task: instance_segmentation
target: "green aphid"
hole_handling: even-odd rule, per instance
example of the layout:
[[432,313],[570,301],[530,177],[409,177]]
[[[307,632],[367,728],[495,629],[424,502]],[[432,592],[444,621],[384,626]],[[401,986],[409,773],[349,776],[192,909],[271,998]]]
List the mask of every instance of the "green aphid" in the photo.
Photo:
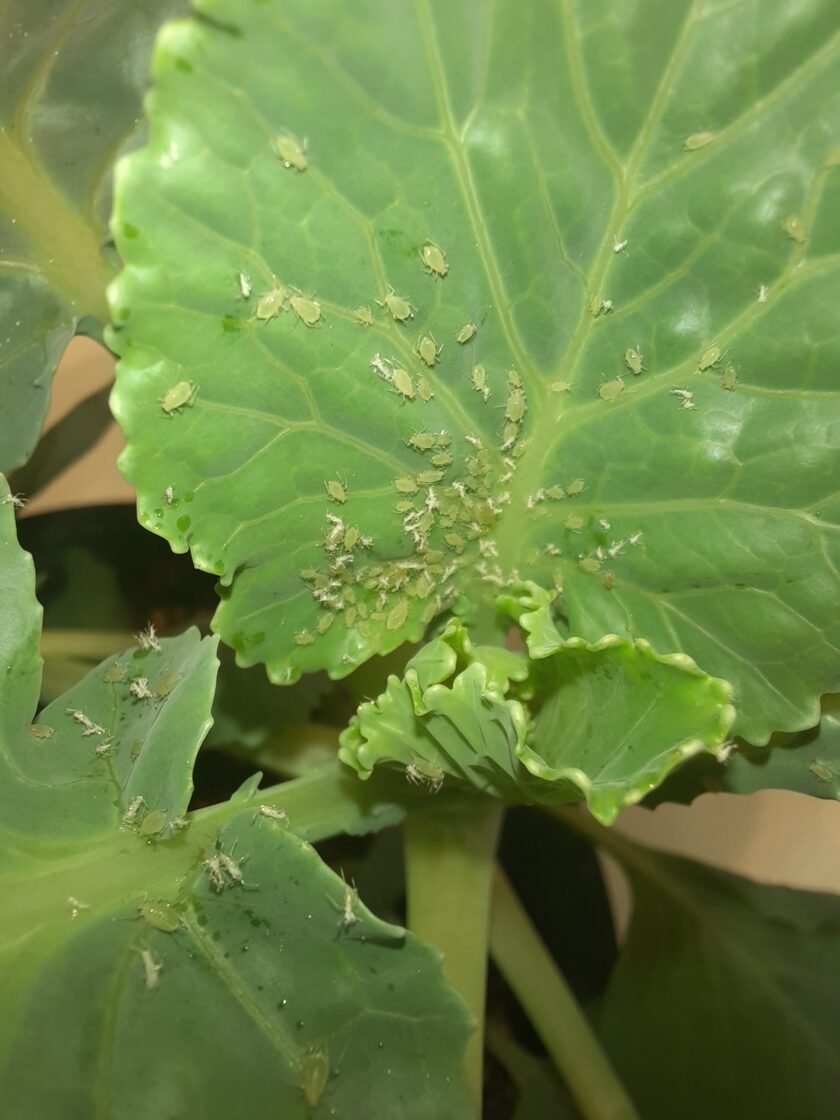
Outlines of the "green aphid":
[[404,322],[412,318],[414,313],[410,303],[403,297],[399,296],[391,288],[384,298],[384,305],[394,320],[400,322]]
[[422,375],[419,375],[417,381],[417,391],[420,398],[424,403],[427,403],[433,399],[434,395],[429,381]]
[[505,419],[512,423],[517,424],[523,419],[526,409],[526,402],[524,393],[521,388],[514,387],[509,390],[506,404]]
[[469,321],[460,328],[455,337],[456,342],[463,345],[469,342],[475,335],[477,331],[477,327],[474,322]]
[[308,326],[313,326],[322,318],[322,312],[320,303],[316,300],[305,297],[299,294],[295,294],[290,297],[289,303],[292,309],[301,321]]
[[272,147],[275,154],[281,161],[286,168],[291,168],[299,172],[306,171],[308,164],[304,147],[295,137],[288,133],[280,133],[272,140]]
[[597,394],[600,399],[607,401],[613,401],[623,392],[625,387],[623,379],[620,376],[614,379],[603,383],[598,387]]
[[124,681],[126,674],[126,670],[125,666],[118,663],[113,663],[103,674],[102,680],[107,683],[118,683]]
[[566,495],[570,497],[578,495],[585,490],[585,482],[581,479],[576,479],[569,483],[565,488]]
[[170,902],[163,900],[142,902],[137,908],[138,916],[142,918],[152,927],[163,932],[175,932],[181,925],[181,920],[179,912],[176,906]]
[[54,728],[48,725],[41,723],[35,723],[31,725],[30,730],[31,735],[37,740],[44,740],[52,738],[54,734]]
[[415,386],[412,378],[409,372],[404,369],[399,367],[395,367],[392,372],[392,383],[399,394],[406,399],[412,400],[415,396]]
[[173,415],[185,407],[191,407],[195,402],[198,392],[198,387],[191,381],[185,380],[177,383],[166,391],[163,397],[159,399],[160,406],[167,415]]
[[325,634],[334,622],[335,616],[331,613],[326,612],[319,615],[316,625],[316,628],[319,634]]
[[352,551],[356,546],[360,539],[360,533],[357,527],[349,526],[345,531],[343,541],[344,548],[348,551]]
[[175,669],[162,674],[157,681],[155,687],[155,694],[158,698],[163,699],[169,695],[180,679],[180,675]]
[[434,485],[444,477],[444,471],[439,470],[435,471],[428,471],[420,472],[417,476],[417,481],[420,486],[425,486]]
[[262,321],[267,321],[275,317],[284,307],[288,294],[287,286],[280,284],[263,294],[258,301],[255,310],[255,319]]
[[335,480],[329,480],[324,483],[328,495],[331,500],[339,504],[344,504],[347,499],[347,491],[346,486],[339,481]]
[[403,599],[392,608],[388,614],[386,620],[386,626],[388,630],[397,630],[405,623],[408,613],[408,601]]
[[433,243],[427,243],[421,251],[421,257],[425,266],[430,273],[440,278],[446,277],[448,271],[448,267],[443,250]]
[[590,574],[595,574],[601,569],[601,563],[596,557],[584,557],[579,560],[578,563],[579,568],[584,572]]
[[430,456],[430,461],[434,466],[441,467],[447,467],[451,465],[453,460],[452,455],[448,452],[437,452]]
[[417,494],[419,487],[417,481],[409,477],[402,477],[393,480],[393,483],[398,492],[408,494]]
[[438,347],[432,335],[426,335],[421,337],[418,343],[417,348],[418,353],[424,363],[428,367],[433,367],[438,360],[441,348]]
[[625,352],[624,357],[624,361],[629,370],[635,375],[639,375],[643,372],[644,368],[642,355],[638,348],[634,347],[630,347]]
[[716,138],[716,134],[712,131],[702,130],[691,134],[685,138],[683,146],[685,151],[696,151],[706,147],[712,143]]
[[487,387],[486,382],[486,371],[484,365],[479,363],[473,366],[471,374],[472,387],[478,392],[484,393]]
[[729,362],[724,368],[721,375],[722,386],[725,390],[734,391],[737,383],[737,372],[735,367]]
[[551,500],[562,500],[566,498],[566,491],[562,486],[554,485],[546,489],[546,497]]
[[702,354],[698,364],[699,371],[705,371],[711,368],[717,364],[721,357],[721,348],[717,345],[712,345]]
[[356,321],[361,325],[368,327],[374,326],[374,318],[370,308],[368,305],[362,305],[355,309],[354,314]]
[[302,1088],[307,1105],[312,1108],[318,1105],[329,1076],[329,1064],[326,1049],[322,1047],[313,1045],[308,1048],[301,1059]]
[[163,810],[157,809],[149,812],[144,816],[138,830],[140,835],[149,837],[157,835],[164,829],[168,822],[167,813]]
[[569,530],[575,532],[579,531],[584,526],[584,520],[582,517],[575,515],[569,515],[564,522],[564,527]]
[[445,534],[444,540],[449,547],[454,551],[459,554],[463,551],[467,544],[459,534],[453,532]]
[[307,646],[313,644],[314,638],[312,634],[305,630],[303,630],[294,634],[294,640],[297,645],[302,646]]
[[798,216],[790,215],[782,221],[782,229],[788,237],[798,244],[804,244],[807,238],[804,225],[802,221]]
[[410,437],[408,442],[410,446],[416,450],[424,452],[431,449],[435,446],[437,441],[435,436],[425,432],[416,433]]

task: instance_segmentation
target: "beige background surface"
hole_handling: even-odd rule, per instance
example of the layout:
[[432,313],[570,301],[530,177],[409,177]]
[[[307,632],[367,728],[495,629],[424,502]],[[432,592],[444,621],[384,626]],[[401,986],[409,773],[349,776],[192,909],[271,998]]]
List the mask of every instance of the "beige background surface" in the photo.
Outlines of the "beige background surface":
[[[663,806],[654,811],[631,809],[623,813],[617,826],[635,838],[769,882],[840,892],[840,804],[789,793],[770,791],[751,796],[705,795],[689,807]],[[60,507],[133,500],[133,492],[117,472],[116,459],[122,445],[121,434],[114,424],[94,448],[29,504],[25,513],[29,515]],[[73,405],[112,379],[112,360],[100,346],[84,338],[72,342],[57,374],[48,425],[66,413]],[[627,919],[626,893],[617,871],[610,870],[617,913],[622,923]]]

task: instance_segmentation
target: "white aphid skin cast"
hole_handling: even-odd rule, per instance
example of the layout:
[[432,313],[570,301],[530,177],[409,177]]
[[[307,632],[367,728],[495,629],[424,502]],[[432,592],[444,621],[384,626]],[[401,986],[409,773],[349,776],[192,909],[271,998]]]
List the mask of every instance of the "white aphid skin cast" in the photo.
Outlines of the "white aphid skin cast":
[[163,967],[161,962],[156,961],[150,950],[146,949],[139,950],[143,967],[145,988],[148,992],[159,988],[160,978],[160,973]]
[[140,631],[136,636],[137,643],[142,650],[160,653],[161,649],[160,643],[157,637],[155,627],[150,621],[144,630]]

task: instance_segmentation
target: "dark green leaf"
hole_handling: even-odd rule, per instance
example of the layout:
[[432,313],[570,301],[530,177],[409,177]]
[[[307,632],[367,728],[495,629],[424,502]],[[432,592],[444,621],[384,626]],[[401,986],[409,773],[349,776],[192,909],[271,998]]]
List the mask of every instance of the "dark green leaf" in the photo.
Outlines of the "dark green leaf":
[[243,1113],[305,1120],[317,1110],[356,1120],[468,1116],[462,1054],[471,1028],[465,1007],[441,978],[439,956],[400,929],[378,920],[292,829],[317,837],[337,828],[361,832],[400,820],[400,808],[384,800],[354,801],[359,784],[332,769],[279,790],[258,792],[254,781],[229,802],[187,817],[193,759],[210,721],[216,642],[191,631],[112,657],[32,721],[38,696],[40,608],[34,597],[34,567],[16,543],[5,481],[0,492],[0,665],[0,894],[4,900],[0,943],[0,1069],[4,1112],[18,1120],[86,1120],[95,1115],[141,1120],[158,1114],[225,1118]]
[[[216,625],[244,662],[265,661],[280,682],[320,666],[339,676],[371,654],[420,637],[425,623],[460,591],[487,614],[499,585],[521,577],[562,588],[562,633],[596,643],[606,633],[648,639],[658,651],[681,651],[735,687],[739,733],[754,742],[816,722],[818,695],[838,686],[840,612],[837,608],[838,339],[834,326],[840,245],[838,8],[834,0],[746,0],[742,3],[570,0],[555,5],[469,0],[370,1],[361,8],[334,0],[199,0],[204,20],[169,25],[155,50],[150,145],[121,167],[113,229],[127,267],[113,288],[114,344],[123,357],[114,404],[129,443],[122,465],[139,492],[140,518],[226,585]],[[263,296],[281,282],[321,305],[297,302],[269,318]],[[416,349],[427,335],[444,348],[430,369]],[[373,543],[347,548],[330,515]],[[371,327],[356,321],[359,305],[370,308]],[[421,375],[436,395],[423,401]],[[161,502],[170,485],[178,505]]]
[[4,320],[0,340],[0,470],[7,471],[25,461],[35,444],[48,403],[52,375],[66,345],[75,332],[92,334],[91,317],[107,321],[105,287],[114,272],[102,251],[110,202],[111,167],[115,154],[133,145],[142,129],[140,109],[153,33],[163,18],[186,8],[183,0],[151,0],[141,5],[125,0],[7,0],[0,11],[0,37],[5,51],[0,76],[0,308]]
[[836,1012],[840,988],[840,897],[763,885],[622,841],[613,851],[630,875],[634,895],[633,916],[628,938],[602,1008],[601,1034],[613,1061],[645,1120],[709,1120],[742,1120],[747,1114],[773,1120],[827,1120],[835,1115],[840,1078],[840,1020]]

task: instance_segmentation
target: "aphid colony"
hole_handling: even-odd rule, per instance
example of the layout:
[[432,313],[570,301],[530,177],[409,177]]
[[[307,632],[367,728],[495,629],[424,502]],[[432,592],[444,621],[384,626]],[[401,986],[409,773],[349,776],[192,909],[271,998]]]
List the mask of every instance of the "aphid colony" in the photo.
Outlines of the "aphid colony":
[[[499,446],[491,450],[477,434],[466,434],[459,449],[448,431],[415,430],[406,444],[425,459],[426,466],[391,479],[396,501],[393,508],[400,519],[402,535],[406,538],[406,555],[388,560],[374,560],[367,555],[375,548],[374,540],[337,513],[326,513],[326,532],[320,544],[325,558],[320,566],[299,572],[321,611],[313,627],[295,633],[296,644],[310,646],[340,618],[345,626],[367,636],[373,623],[383,623],[388,630],[399,630],[408,619],[411,601],[424,604],[419,617],[427,624],[456,595],[451,576],[468,563],[482,579],[501,586],[505,581],[493,542],[485,539],[512,498],[503,486],[511,480],[523,448],[521,429],[528,410],[525,389],[519,374],[511,369],[506,376],[507,391]],[[423,399],[422,374],[416,382],[410,373],[376,353],[369,359],[372,372],[405,400]],[[345,480],[329,479],[324,482],[326,496],[334,505],[345,506],[350,492]],[[484,367],[474,366],[471,376],[471,385],[487,402],[490,392]]]

